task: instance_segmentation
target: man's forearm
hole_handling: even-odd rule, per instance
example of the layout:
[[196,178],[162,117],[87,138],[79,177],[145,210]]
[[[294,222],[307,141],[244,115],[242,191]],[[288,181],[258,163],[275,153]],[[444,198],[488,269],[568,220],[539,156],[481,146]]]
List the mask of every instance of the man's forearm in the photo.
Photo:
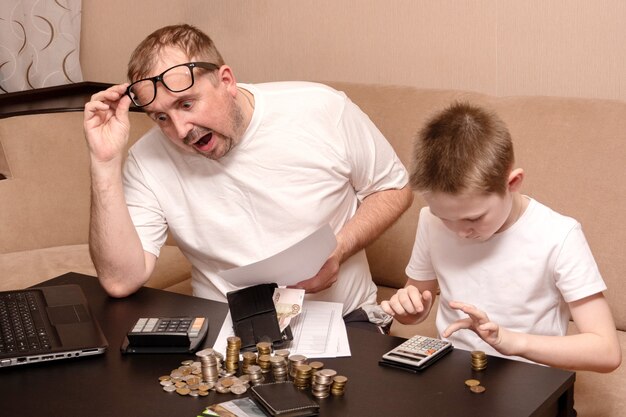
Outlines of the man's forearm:
[[408,185],[399,190],[393,189],[382,191],[372,194],[365,198],[352,218],[346,223],[337,236],[338,245],[335,252],[341,254],[341,263],[370,244],[386,230],[411,206],[413,199],[413,193]]
[[120,169],[112,169],[106,175],[92,168],[91,210],[89,244],[90,253],[102,285],[109,294],[116,297],[122,297],[130,294],[137,290],[147,279],[151,271],[138,236],[130,217],[124,196]]

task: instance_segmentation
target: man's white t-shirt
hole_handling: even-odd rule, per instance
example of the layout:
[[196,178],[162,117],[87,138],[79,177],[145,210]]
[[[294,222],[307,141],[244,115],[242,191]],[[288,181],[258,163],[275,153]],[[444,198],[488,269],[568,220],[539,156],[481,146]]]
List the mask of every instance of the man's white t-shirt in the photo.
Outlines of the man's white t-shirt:
[[[225,293],[238,288],[219,277],[219,272],[263,260],[291,246],[328,223],[336,234],[355,213],[360,201],[369,195],[382,190],[403,188],[409,182],[406,170],[388,142],[365,114],[342,93],[320,84],[300,82],[286,82],[253,85],[239,84],[254,94],[255,106],[253,117],[241,142],[217,162],[196,154],[186,153],[168,140],[158,128],[152,129],[131,148],[124,170],[124,182],[127,205],[145,250],[158,256],[169,230],[192,265],[192,284],[195,296],[225,301]],[[364,250],[360,251],[341,266],[338,280],[329,290],[306,296],[310,299],[343,302],[345,315],[363,305],[376,303],[376,287],[372,281]]]
[[[483,242],[459,238],[425,207],[421,211],[412,255],[406,270],[408,277],[417,280],[430,280],[437,278],[440,289],[440,302],[435,322],[440,335],[452,322],[468,317],[465,313],[449,308],[448,301],[459,301],[471,304],[484,311],[493,322],[513,331],[541,335],[565,335],[570,317],[567,303],[604,291],[606,287],[579,223],[574,219],[562,215],[531,198],[529,204],[521,217],[508,229]],[[462,329],[448,337],[455,347],[468,350],[482,350],[491,355],[503,356],[482,340],[471,330]]]

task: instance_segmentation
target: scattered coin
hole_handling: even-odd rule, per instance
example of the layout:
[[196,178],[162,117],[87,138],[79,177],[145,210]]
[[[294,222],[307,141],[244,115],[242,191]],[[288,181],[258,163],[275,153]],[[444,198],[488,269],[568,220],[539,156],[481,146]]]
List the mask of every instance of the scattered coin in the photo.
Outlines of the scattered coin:
[[241,395],[245,393],[247,390],[246,386],[244,385],[235,385],[230,388],[230,390],[231,392],[237,395]]
[[470,389],[473,393],[478,393],[476,394],[482,393],[486,391],[486,389],[484,386],[478,385],[476,386],[471,386]]
[[469,387],[477,386],[480,385],[480,381],[475,379],[469,379],[465,381],[465,385]]

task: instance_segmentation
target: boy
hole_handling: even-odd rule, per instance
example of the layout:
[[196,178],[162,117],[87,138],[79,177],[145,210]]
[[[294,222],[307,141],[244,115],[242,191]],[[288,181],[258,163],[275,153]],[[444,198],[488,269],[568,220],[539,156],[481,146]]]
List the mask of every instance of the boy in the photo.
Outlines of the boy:
[[[414,189],[420,192],[428,206],[421,210],[412,256],[405,272],[409,277],[406,286],[382,304],[383,309],[402,324],[420,323],[428,316],[438,287],[441,298],[436,320],[438,332],[458,348],[484,351],[489,354],[536,362],[560,368],[609,372],[621,364],[621,352],[611,312],[602,293],[606,288],[579,224],[573,219],[559,214],[520,192],[525,173],[521,168],[514,168],[514,152],[509,132],[503,122],[495,115],[475,106],[463,103],[456,103],[435,116],[420,133],[414,148],[415,161],[410,180]],[[570,315],[579,330],[578,334],[565,336]]]

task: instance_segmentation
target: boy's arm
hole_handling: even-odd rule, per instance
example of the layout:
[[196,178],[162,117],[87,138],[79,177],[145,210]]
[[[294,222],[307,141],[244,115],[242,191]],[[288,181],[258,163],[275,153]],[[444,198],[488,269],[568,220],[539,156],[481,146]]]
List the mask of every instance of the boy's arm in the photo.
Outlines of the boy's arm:
[[565,336],[545,336],[520,333],[501,328],[495,323],[491,322],[485,313],[467,304],[451,302],[451,307],[460,309],[469,315],[469,319],[457,321],[442,333],[445,338],[458,329],[466,328],[474,330],[479,336],[502,354],[520,356],[532,361],[559,368],[600,372],[611,372],[621,364],[621,351],[615,326],[610,309],[602,293],[598,293],[568,304],[579,333]]
[[409,278],[404,288],[398,290],[390,299],[381,302],[381,306],[383,310],[394,317],[398,322],[404,324],[416,324],[425,320],[428,316],[432,307],[438,288],[438,284],[436,279],[425,281],[418,281]]
[[608,303],[601,292],[568,304],[579,333],[561,337],[535,336],[529,335],[528,340],[522,343],[521,355],[531,360],[560,368],[601,372],[611,372],[621,364],[621,351],[613,318]]

